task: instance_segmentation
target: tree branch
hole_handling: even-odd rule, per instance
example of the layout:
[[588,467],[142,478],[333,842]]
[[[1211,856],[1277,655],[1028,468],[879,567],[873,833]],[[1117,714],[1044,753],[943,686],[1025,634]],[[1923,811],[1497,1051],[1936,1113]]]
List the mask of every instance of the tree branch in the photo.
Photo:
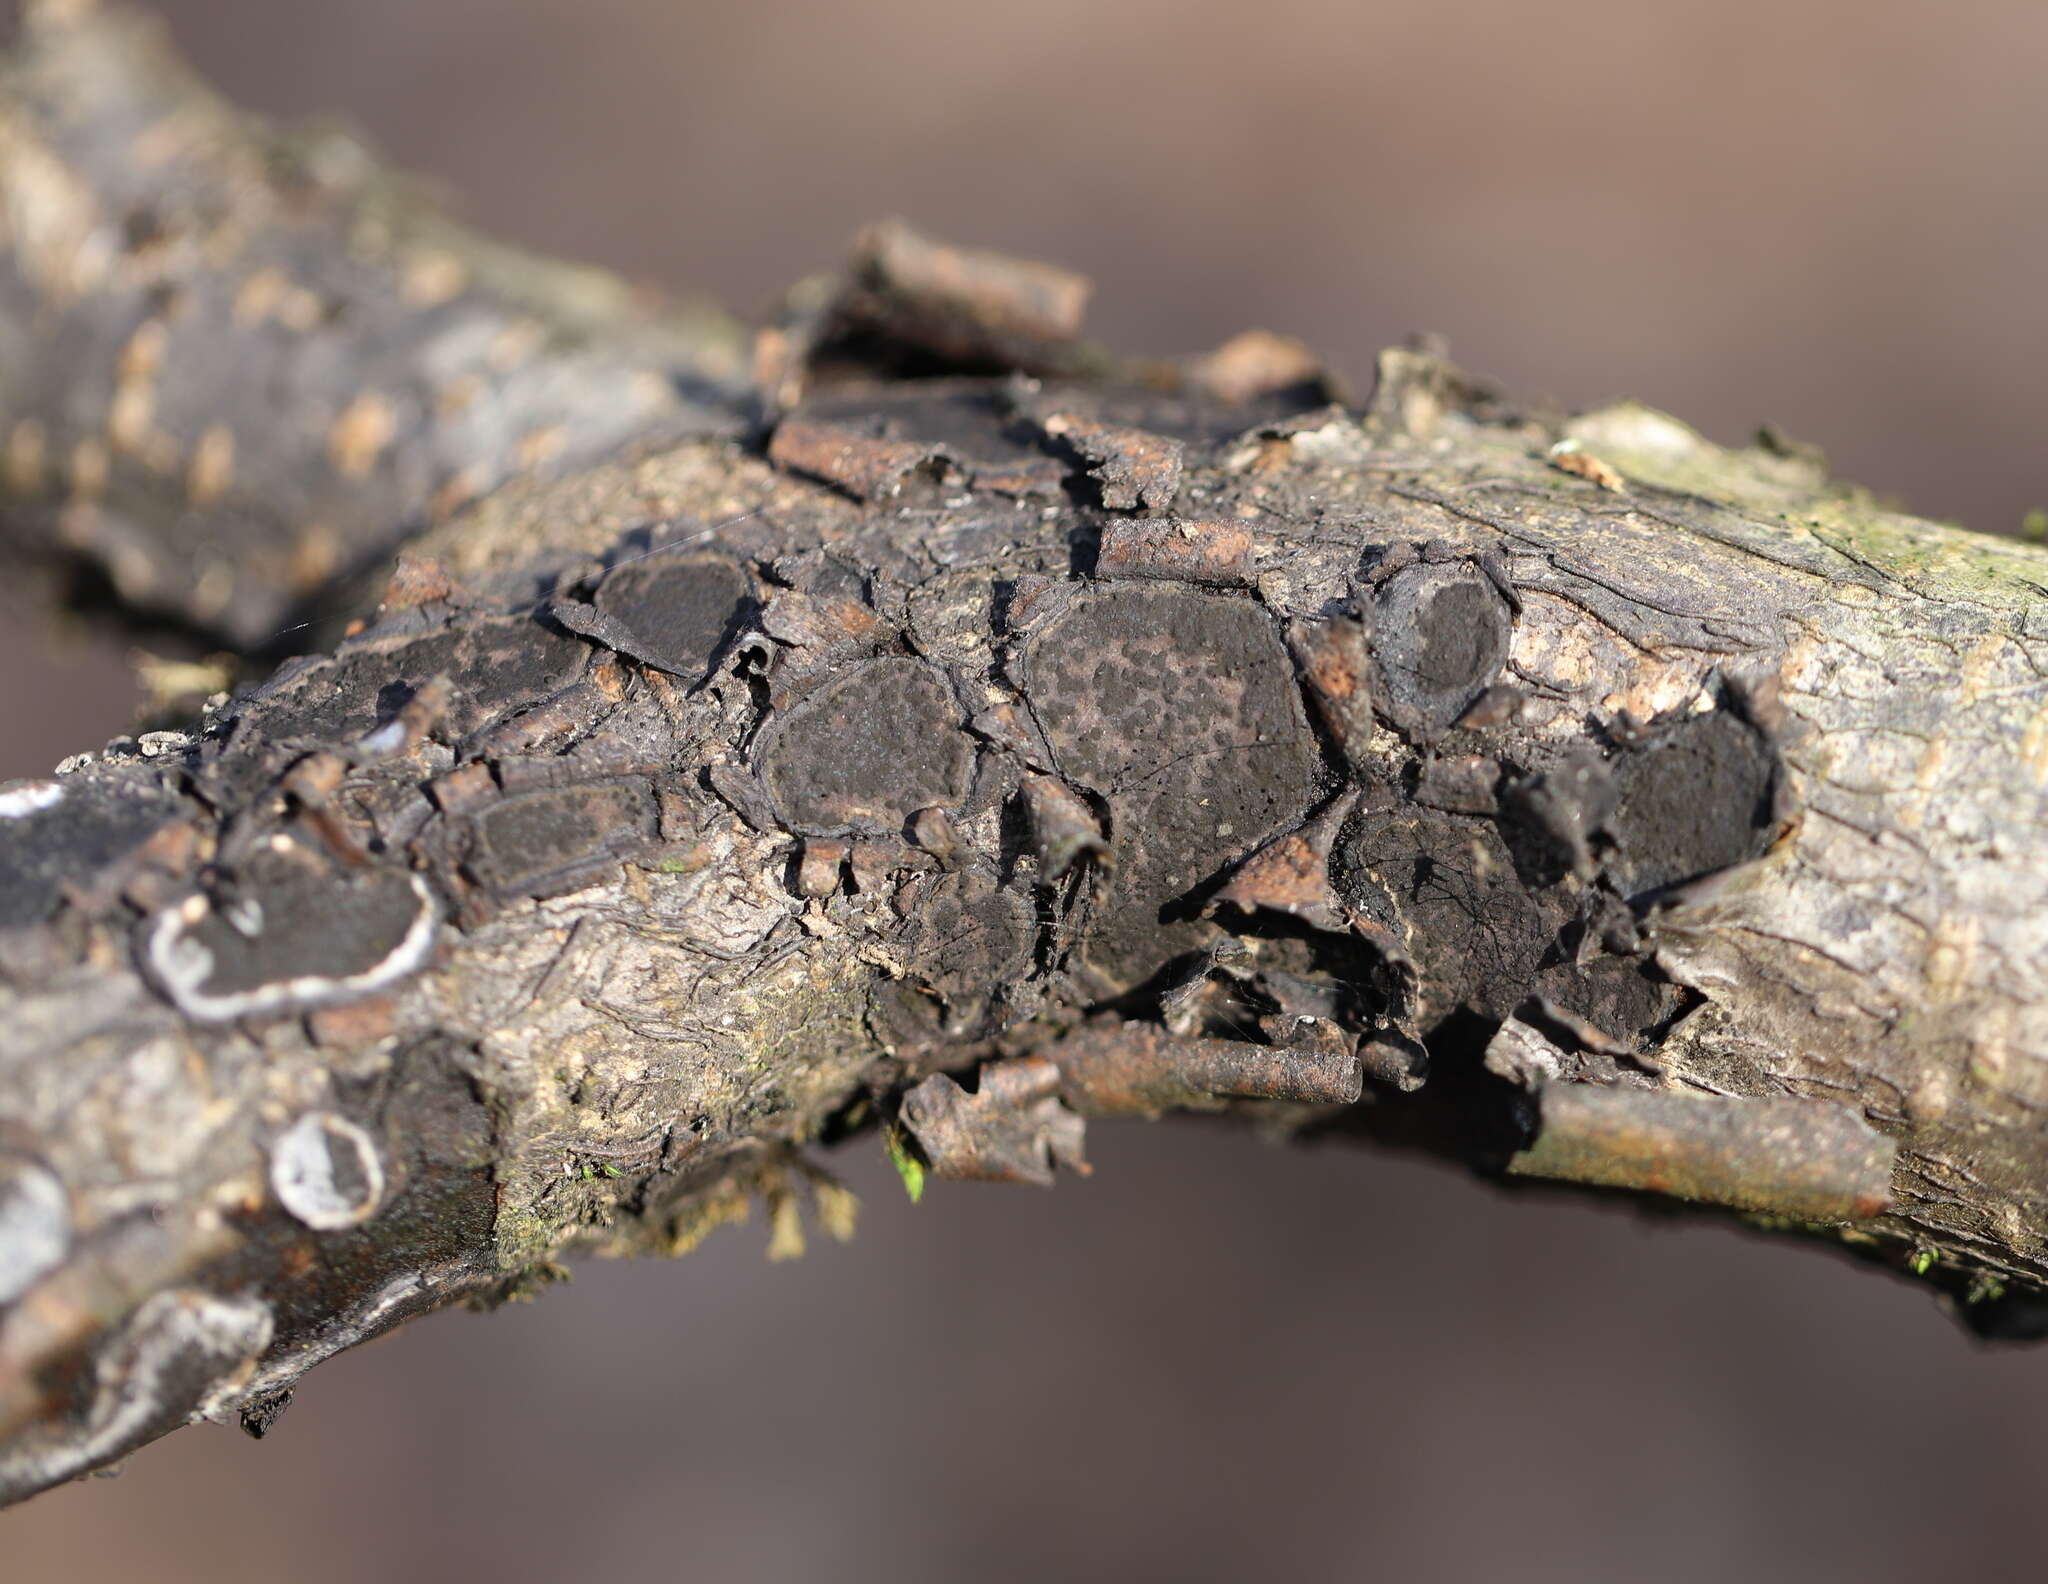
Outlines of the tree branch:
[[634,441],[738,430],[747,389],[747,335],[709,306],[669,307],[599,271],[534,258],[456,227],[337,128],[280,135],[225,107],[173,58],[153,18],[66,0],[28,6],[21,42],[0,86],[0,216],[7,261],[0,273],[0,465],[9,545],[18,551],[80,557],[99,568],[128,606],[183,622],[245,650],[277,652],[279,631],[330,598],[334,582],[363,576],[407,535],[512,476],[574,467]]
[[[764,447],[639,421],[632,453],[552,480],[522,476],[512,424],[476,440],[510,482],[424,532],[358,632],[209,711],[194,733],[124,744],[0,793],[0,1426],[0,1491],[16,1497],[106,1462],[195,1415],[266,1427],[309,1365],[428,1308],[518,1293],[575,1252],[678,1252],[761,1196],[788,1247],[803,1193],[841,1231],[847,1205],[802,1147],[880,1122],[907,1171],[1039,1181],[1080,1163],[1083,1118],[1190,1107],[1434,1151],[1472,1169],[1715,1203],[1922,1278],[1986,1331],[2030,1327],[2048,1282],[2042,1191],[2048,960],[2048,554],[1887,513],[1781,447],[1727,451],[1631,404],[1564,419],[1516,410],[1424,351],[1390,351],[1362,412],[1331,405],[1295,351],[1256,337],[1184,366],[1135,369],[1080,346],[1058,273],[981,259],[889,229],[866,240],[850,279],[763,338]],[[326,488],[367,524],[420,473]],[[346,315],[327,330],[333,367],[359,368],[385,333]],[[308,444],[298,422],[251,430],[250,467]],[[0,168],[13,193],[45,154],[15,131]],[[288,368],[304,354],[280,339],[253,368]],[[592,345],[630,339],[593,309]]]

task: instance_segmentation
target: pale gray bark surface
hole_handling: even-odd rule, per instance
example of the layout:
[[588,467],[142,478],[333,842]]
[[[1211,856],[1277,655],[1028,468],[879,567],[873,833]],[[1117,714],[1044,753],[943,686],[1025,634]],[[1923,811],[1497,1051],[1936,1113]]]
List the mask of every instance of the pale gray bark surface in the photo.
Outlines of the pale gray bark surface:
[[[6,1037],[0,1049],[0,1484],[17,1496],[105,1462],[196,1414],[263,1425],[306,1366],[426,1308],[520,1290],[578,1251],[675,1252],[758,1196],[789,1238],[804,1194],[831,1228],[844,1211],[807,1143],[899,1116],[934,1169],[1032,1177],[1078,1157],[1081,1114],[1198,1104],[1432,1148],[1483,1169],[1556,1169],[1555,1085],[1596,1085],[1672,1147],[1581,1180],[1674,1187],[1832,1238],[1931,1281],[1991,1328],[2024,1324],[2043,1281],[2043,782],[2048,779],[2048,555],[1887,513],[1777,451],[1722,452],[1663,415],[1623,405],[1565,421],[1478,395],[1426,354],[1389,353],[1369,409],[1293,412],[1301,382],[1233,384],[1212,365],[1139,372],[1074,352],[1090,380],[821,381],[762,445],[724,330],[730,391],[686,415],[620,416],[630,369],[578,386],[586,346],[533,351],[533,388],[589,393],[590,451],[633,437],[630,454],[557,479],[520,478],[427,531],[355,635],[211,709],[192,735],[121,745],[57,777],[0,790]],[[115,540],[68,530],[125,593],[261,645],[280,604],[261,569],[219,610],[179,581],[192,543],[305,519],[310,497],[365,525],[358,561],[474,461],[360,469],[330,425],[419,366],[339,315],[317,394],[245,419],[195,372],[194,411],[230,413],[250,496],[193,501],[202,426],[166,427],[176,508],[127,507]],[[71,438],[68,494],[51,517],[35,493],[16,523],[112,521],[76,451],[133,431],[114,412],[147,283],[77,273],[130,230],[34,122],[36,67],[4,111],[13,282],[8,367],[40,368],[10,417]],[[35,48],[62,74],[127,44],[53,6]],[[1006,360],[1060,370],[1058,329],[1034,323],[998,339]],[[206,270],[274,270],[267,211]],[[541,464],[504,425],[470,438],[501,479]],[[238,347],[235,379],[308,366],[296,340]],[[771,346],[769,398],[801,395],[802,328]],[[406,291],[402,271],[350,282],[364,324]],[[586,334],[628,360],[642,333],[600,310]],[[26,228],[49,190],[71,230]],[[308,269],[342,243],[316,227]],[[117,559],[158,569],[129,591]]]

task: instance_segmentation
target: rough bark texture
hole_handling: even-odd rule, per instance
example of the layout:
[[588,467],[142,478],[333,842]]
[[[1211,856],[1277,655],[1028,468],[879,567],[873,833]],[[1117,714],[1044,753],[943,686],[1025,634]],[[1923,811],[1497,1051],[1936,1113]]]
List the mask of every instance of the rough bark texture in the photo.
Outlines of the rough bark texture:
[[174,60],[149,18],[111,13],[79,26],[68,6],[32,10],[0,96],[0,203],[7,261],[0,271],[0,471],[9,541],[20,549],[64,548],[92,559],[126,604],[262,649],[340,578],[362,574],[404,536],[513,475],[591,460],[627,441],[734,427],[747,376],[745,333],[713,309],[666,309],[600,272],[537,260],[450,225],[338,128],[274,137],[206,94]]
[[[429,527],[348,638],[210,706],[193,732],[125,741],[0,793],[0,1493],[14,1498],[92,1468],[195,1416],[266,1428],[308,1366],[425,1309],[523,1292],[571,1253],[676,1253],[762,1197],[787,1248],[803,1192],[838,1232],[848,1207],[804,1146],[880,1123],[907,1170],[1038,1181],[1080,1163],[1082,1117],[1195,1107],[1435,1150],[1477,1170],[1677,1194],[1840,1245],[1928,1281],[1985,1332],[2026,1331],[2048,1287],[2042,1106],[2048,1102],[2048,554],[1887,513],[1781,447],[1732,452],[1632,405],[1567,418],[1517,411],[1423,351],[1390,351],[1365,409],[1339,407],[1294,349],[1256,338],[1176,368],[1129,369],[1075,342],[1070,282],[878,231],[844,286],[762,337],[750,396],[723,326],[657,339],[623,296],[534,265],[501,293],[481,247],[415,215],[476,284],[421,306],[400,251],[357,253],[370,173],[302,211],[248,173],[279,168],[120,20],[66,5],[39,12],[0,107],[9,458],[71,456],[61,511],[18,475],[11,542],[96,556],[124,596],[262,648],[275,615],[397,539],[465,469],[504,486]],[[537,340],[474,430],[434,419],[448,335],[499,334],[511,302],[576,338]],[[234,302],[257,271],[347,304],[306,341],[237,325]],[[575,435],[555,461],[635,442],[630,454],[540,479],[530,397]],[[365,389],[391,404],[375,448],[334,436]],[[214,422],[231,434],[233,488],[192,488]],[[345,543],[315,574],[293,569],[316,520]],[[185,172],[235,223],[178,218]],[[231,565],[211,594],[200,546]]]

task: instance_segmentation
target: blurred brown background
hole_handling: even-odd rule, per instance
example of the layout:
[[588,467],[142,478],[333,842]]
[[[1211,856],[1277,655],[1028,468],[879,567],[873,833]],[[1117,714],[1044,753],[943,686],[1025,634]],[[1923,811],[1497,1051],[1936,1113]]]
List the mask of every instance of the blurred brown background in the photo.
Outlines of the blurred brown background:
[[[592,1266],[532,1307],[433,1319],[318,1371],[269,1442],[201,1428],[147,1450],[121,1479],[62,1490],[0,1518],[0,1579],[953,1581],[966,1579],[1867,1580],[2036,1577],[2048,1527],[2048,1352],[1973,1350],[1914,1292],[1808,1253],[1587,1206],[1511,1204],[1456,1176],[1353,1152],[1277,1152],[1238,1136],[1180,1126],[1099,1131],[1097,1176],[1047,1194],[940,1184],[912,1210],[868,1144],[843,1163],[868,1204],[859,1240],[771,1268],[758,1229],[724,1233],[676,1266]],[[1304,335],[1363,380],[1374,348],[1418,327],[1444,332],[1466,365],[1575,403],[1632,393],[1734,441],[1768,418],[1919,511],[2005,532],[2047,498],[2048,8],[1989,0],[1914,7],[1813,0],[1401,2],[1066,0],[996,7],[865,0],[159,0],[185,49],[235,98],[280,115],[338,110],[498,232],[758,310],[792,277],[832,262],[857,223],[896,212],[949,236],[1057,258],[1096,276],[1095,330],[1133,350],[1188,350],[1255,323]],[[0,776],[34,772],[125,727],[128,693],[118,648],[7,610]]]

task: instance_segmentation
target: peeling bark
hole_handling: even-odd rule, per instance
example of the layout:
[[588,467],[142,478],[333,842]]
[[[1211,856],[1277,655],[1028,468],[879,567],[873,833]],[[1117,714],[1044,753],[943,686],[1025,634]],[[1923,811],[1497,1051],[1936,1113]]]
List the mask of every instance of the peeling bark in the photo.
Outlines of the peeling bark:
[[[1564,420],[1519,410],[1425,352],[1393,351],[1363,411],[1292,355],[1133,367],[1079,344],[1064,277],[885,232],[839,293],[762,336],[758,394],[738,381],[727,327],[652,335],[638,309],[538,264],[502,293],[475,242],[456,296],[408,306],[406,250],[354,252],[376,176],[289,203],[224,111],[137,112],[194,93],[120,18],[46,5],[0,101],[10,454],[71,455],[67,504],[18,476],[9,542],[100,555],[125,597],[261,645],[277,614],[429,522],[349,636],[212,705],[191,732],[124,741],[0,794],[0,1497],[28,1495],[198,1416],[266,1429],[310,1365],[429,1308],[516,1295],[573,1253],[677,1253],[763,1196],[787,1247],[800,1191],[841,1231],[845,1200],[801,1150],[880,1121],[911,1169],[1036,1180],[1079,1160],[1082,1118],[1191,1108],[1437,1151],[1462,1165],[1712,1201],[1921,1278],[1986,1333],[2033,1329],[2048,1303],[2048,849],[2048,554],[1891,514],[1780,449],[1722,450],[1666,416],[1626,404]],[[362,390],[427,392],[441,344],[412,313],[500,329],[512,300],[576,337],[538,340],[459,443],[419,399],[402,423],[347,419]],[[311,292],[335,270],[363,309],[324,321],[317,355],[295,336],[236,337],[234,297],[288,251]],[[146,363],[152,413],[221,412],[236,429],[234,488],[193,491],[205,435],[168,423],[178,468],[126,447]],[[191,190],[235,220],[130,226],[123,205]],[[538,391],[582,437],[545,460],[518,444]],[[351,525],[319,574],[275,576],[312,520]],[[151,302],[200,305],[163,321],[192,359],[129,354]],[[246,546],[224,602],[201,597],[197,545]],[[471,467],[501,486],[466,507],[432,502]],[[97,494],[80,495],[77,455],[90,441],[109,459]],[[119,236],[159,237],[175,268],[108,249]],[[264,413],[233,402],[273,376],[296,395]],[[643,410],[625,392],[653,369],[668,394]]]

